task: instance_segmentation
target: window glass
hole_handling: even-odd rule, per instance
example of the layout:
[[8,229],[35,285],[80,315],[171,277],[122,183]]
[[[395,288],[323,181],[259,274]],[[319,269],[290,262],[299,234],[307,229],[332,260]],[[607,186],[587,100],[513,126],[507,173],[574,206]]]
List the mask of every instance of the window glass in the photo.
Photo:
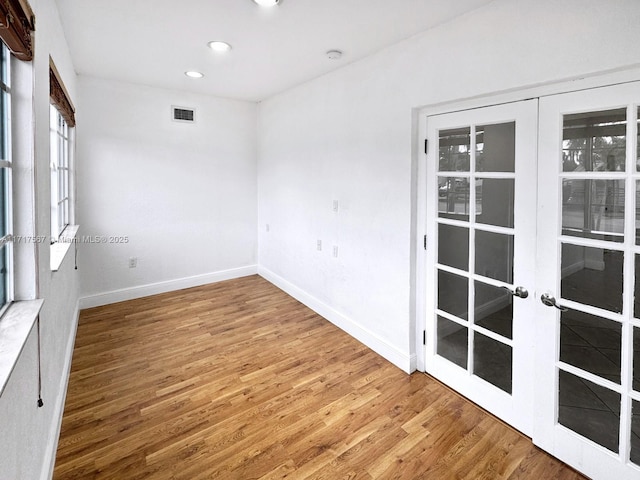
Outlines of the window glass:
[[51,171],[51,234],[52,242],[56,242],[60,235],[69,224],[69,208],[70,204],[69,195],[70,188],[69,143],[69,129],[67,123],[55,106],[50,105],[50,149]]
[[470,152],[471,148],[470,135],[470,127],[457,129],[445,130],[439,132],[439,171],[461,171],[468,172],[470,168]]
[[625,171],[626,135],[626,108],[612,110],[565,115],[563,123],[563,147],[562,168],[563,172],[584,172]]

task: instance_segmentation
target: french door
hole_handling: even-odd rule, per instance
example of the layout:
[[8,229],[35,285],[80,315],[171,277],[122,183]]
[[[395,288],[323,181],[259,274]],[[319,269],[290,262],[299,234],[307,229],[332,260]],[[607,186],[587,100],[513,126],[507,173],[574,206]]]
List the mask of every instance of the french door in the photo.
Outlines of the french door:
[[639,479],[640,471],[640,86],[637,82],[428,117],[427,227],[427,331],[425,370],[532,438],[535,444],[594,479]]
[[539,138],[537,282],[539,303],[536,324],[536,419],[534,423],[534,443],[593,478],[640,479],[640,305],[640,201],[640,157],[638,147],[638,106],[640,102],[640,84],[632,83],[540,98]]
[[535,328],[533,287],[535,270],[536,162],[536,135],[537,101],[533,100],[429,117],[427,123],[429,144],[428,165],[427,212],[429,229],[427,256],[429,275],[426,304],[432,318],[427,320],[425,370],[520,430],[530,435],[533,427],[533,345]]

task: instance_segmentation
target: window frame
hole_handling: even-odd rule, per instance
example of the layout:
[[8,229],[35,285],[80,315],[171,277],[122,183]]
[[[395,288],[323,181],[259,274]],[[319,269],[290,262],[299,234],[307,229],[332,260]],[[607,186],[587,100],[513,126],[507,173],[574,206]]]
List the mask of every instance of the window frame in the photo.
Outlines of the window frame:
[[2,206],[0,214],[4,223],[4,235],[0,237],[0,253],[4,248],[4,268],[0,268],[0,276],[4,274],[4,278],[0,285],[4,290],[0,299],[0,316],[2,316],[14,300],[14,287],[13,216],[12,133],[11,110],[12,106],[11,97],[11,53],[4,43],[0,41],[0,151],[0,169],[5,169],[5,175],[0,176],[0,181],[4,183],[0,188]]
[[71,170],[71,128],[56,105],[50,103],[50,154],[51,176],[51,243],[57,243],[65,230],[71,223],[72,208],[71,203],[71,185],[72,181]]

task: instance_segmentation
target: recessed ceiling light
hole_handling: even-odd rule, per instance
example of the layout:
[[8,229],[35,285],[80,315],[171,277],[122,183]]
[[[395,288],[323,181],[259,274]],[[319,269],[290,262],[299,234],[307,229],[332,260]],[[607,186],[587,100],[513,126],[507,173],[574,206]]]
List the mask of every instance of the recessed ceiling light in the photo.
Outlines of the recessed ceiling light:
[[261,6],[266,7],[272,7],[277,5],[280,1],[281,0],[253,0],[255,3]]
[[204,76],[205,75],[200,72],[196,71],[187,71],[186,70],[185,75],[191,78],[203,78]]
[[343,52],[339,50],[330,50],[326,52],[326,55],[329,59],[336,60],[341,58],[343,54]]
[[212,41],[208,43],[209,48],[216,52],[226,52],[232,49],[231,45],[225,42],[221,41]]

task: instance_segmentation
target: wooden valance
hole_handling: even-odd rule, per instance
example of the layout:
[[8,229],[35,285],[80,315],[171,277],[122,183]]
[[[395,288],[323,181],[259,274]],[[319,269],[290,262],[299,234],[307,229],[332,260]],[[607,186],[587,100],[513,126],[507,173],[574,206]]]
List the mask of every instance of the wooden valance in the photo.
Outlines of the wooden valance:
[[50,100],[53,105],[55,105],[58,110],[66,121],[68,126],[73,127],[75,126],[75,110],[72,104],[54,65],[50,61]]
[[33,58],[33,48],[32,33],[35,28],[35,18],[29,4],[24,0],[0,0],[0,38],[17,59],[30,62]]

